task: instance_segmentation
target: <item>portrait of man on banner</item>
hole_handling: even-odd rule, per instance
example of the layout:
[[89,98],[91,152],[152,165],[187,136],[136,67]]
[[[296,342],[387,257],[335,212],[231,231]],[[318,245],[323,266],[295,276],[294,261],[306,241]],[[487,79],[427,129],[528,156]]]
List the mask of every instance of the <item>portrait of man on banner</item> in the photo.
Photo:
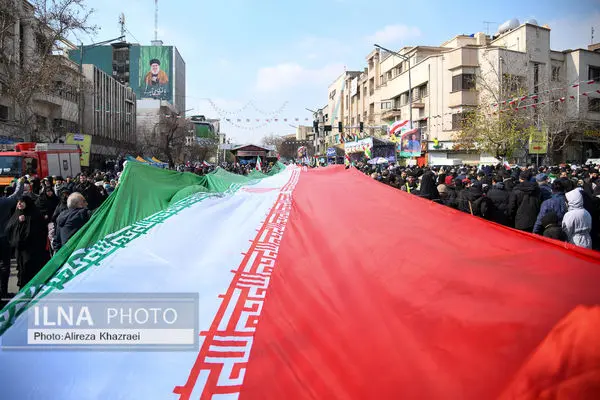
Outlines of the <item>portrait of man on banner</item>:
[[421,139],[420,128],[416,128],[402,133],[400,140],[400,155],[403,157],[420,157],[422,149],[421,146]]
[[144,79],[145,83],[145,95],[148,97],[163,99],[161,98],[166,98],[166,94],[168,90],[169,79],[167,75],[160,67],[161,62],[157,59],[151,59],[150,62],[150,71],[146,74]]
[[172,82],[173,78],[172,51],[170,47],[154,46],[142,46],[140,49],[139,84],[140,98],[166,100],[168,101],[172,99]]

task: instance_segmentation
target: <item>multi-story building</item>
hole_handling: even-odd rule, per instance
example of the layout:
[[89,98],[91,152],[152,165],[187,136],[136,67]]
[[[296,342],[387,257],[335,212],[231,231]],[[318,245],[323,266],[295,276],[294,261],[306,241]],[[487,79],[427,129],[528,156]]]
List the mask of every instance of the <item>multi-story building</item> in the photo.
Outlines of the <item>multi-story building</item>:
[[132,89],[121,83],[92,64],[84,64],[81,70],[86,81],[82,122],[85,132],[92,136],[91,147],[91,162],[97,164],[107,158],[115,158],[128,152],[134,151],[136,144],[136,96]]
[[303,141],[310,140],[312,135],[313,137],[314,135],[313,126],[305,126],[301,125],[296,128],[296,140],[299,141]]
[[64,55],[64,49],[74,49],[74,45],[65,40],[56,41],[49,52],[35,39],[43,35],[52,36],[52,32],[35,17],[34,6],[27,1],[16,0],[11,3],[13,8],[1,11],[14,18],[14,22],[0,32],[1,58],[8,61],[4,63],[0,62],[0,132],[5,142],[28,140],[57,142],[65,139],[66,132],[79,132],[79,115],[78,66]]
[[161,41],[153,41],[151,46],[143,46],[138,44],[122,42],[117,42],[110,45],[98,46],[83,46],[83,58],[80,49],[75,49],[69,52],[69,57],[76,62],[83,61],[84,64],[93,64],[103,71],[123,84],[132,88],[138,100],[150,99],[167,101],[174,106],[177,112],[183,114],[185,110],[185,91],[186,73],[184,60],[175,46],[164,46]]
[[186,79],[185,63],[179,52],[175,46],[164,46],[160,40],[152,41],[151,46],[144,46],[132,43],[120,42],[102,46],[83,46],[83,51],[76,49],[70,52],[69,56],[75,61],[93,64],[108,75],[112,76],[121,83],[131,88],[137,99],[137,139],[139,147],[143,148],[148,147],[148,142],[157,140],[166,135],[168,130],[173,128],[168,118],[184,118],[186,97],[185,93]]
[[[537,106],[549,107],[564,99],[565,130],[572,130],[571,134],[562,136],[568,139],[568,144],[560,146],[561,158],[578,161],[600,154],[600,102],[598,93],[600,78],[600,52],[596,45],[586,49],[555,51],[550,49],[550,28],[531,20],[521,25],[515,19],[501,25],[501,30],[491,37],[483,33],[456,36],[438,47],[422,46],[404,48],[395,53],[375,50],[367,56],[367,66],[362,73],[345,73],[347,83],[340,85],[340,77],[329,87],[330,105],[332,98],[332,86],[339,88],[334,103],[341,104],[341,114],[336,115],[352,133],[356,133],[356,126],[361,122],[370,136],[385,135],[385,125],[398,120],[412,120],[412,126],[421,128],[424,149],[431,164],[444,164],[460,162],[496,162],[490,155],[463,149],[457,139],[465,117],[474,110],[488,107],[491,113],[499,111],[497,103],[508,100],[506,93],[518,83],[529,100],[514,106],[536,104],[535,108],[528,107],[526,112],[535,115]],[[521,161],[529,160],[525,151],[519,155]],[[336,133],[332,131],[330,141],[336,143]]]

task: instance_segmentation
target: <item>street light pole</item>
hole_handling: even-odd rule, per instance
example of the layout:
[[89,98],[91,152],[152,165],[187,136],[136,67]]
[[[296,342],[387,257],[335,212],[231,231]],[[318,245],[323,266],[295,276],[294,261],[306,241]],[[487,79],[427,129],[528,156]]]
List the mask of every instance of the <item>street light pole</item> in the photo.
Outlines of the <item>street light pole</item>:
[[408,63],[408,82],[409,88],[408,92],[409,100],[409,105],[410,109],[409,110],[410,128],[412,129],[413,121],[413,104],[411,75],[411,71],[410,58],[397,52],[388,49],[378,45],[374,43],[374,47],[387,52],[393,54],[397,56]]

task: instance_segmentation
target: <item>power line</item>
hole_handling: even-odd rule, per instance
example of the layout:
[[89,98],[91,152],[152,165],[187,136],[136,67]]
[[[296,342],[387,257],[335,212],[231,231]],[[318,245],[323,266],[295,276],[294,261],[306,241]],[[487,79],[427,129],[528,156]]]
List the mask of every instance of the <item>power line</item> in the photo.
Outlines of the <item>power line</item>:
[[141,43],[126,27],[125,30],[125,31],[131,35],[131,36],[136,42]]

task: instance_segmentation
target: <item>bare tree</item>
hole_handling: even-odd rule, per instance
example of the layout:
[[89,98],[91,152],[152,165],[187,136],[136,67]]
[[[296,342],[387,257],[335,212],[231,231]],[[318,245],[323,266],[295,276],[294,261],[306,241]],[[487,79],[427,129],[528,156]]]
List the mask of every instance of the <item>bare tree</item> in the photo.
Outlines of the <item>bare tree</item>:
[[282,137],[274,134],[270,134],[265,136],[261,139],[261,143],[264,145],[275,146],[278,152],[279,151],[282,145],[285,141],[286,140]]
[[13,123],[17,128],[19,136],[36,140],[36,121],[34,104],[36,100],[44,101],[43,96],[54,95],[60,88],[58,83],[63,81],[60,75],[65,69],[67,61],[64,55],[58,53],[58,44],[73,36],[83,33],[90,34],[96,32],[96,27],[89,24],[89,18],[93,10],[87,8],[83,0],[0,0],[0,82],[3,88],[3,93],[10,101],[14,111]]
[[216,146],[205,146],[195,143],[187,148],[186,153],[188,156],[188,160],[191,161],[197,162],[209,160],[211,158],[216,156],[217,149]]
[[[527,66],[518,54],[508,53],[504,56],[512,59],[494,59],[485,55],[480,69],[475,76],[474,81],[462,82],[463,86],[469,87],[478,94],[478,105],[458,116],[460,129],[455,138],[462,149],[483,151],[499,159],[512,157],[518,152],[523,149],[528,139],[525,129],[530,123],[526,115],[513,111],[521,105],[521,98],[528,93],[527,76]],[[514,103],[507,99],[517,99]]]

